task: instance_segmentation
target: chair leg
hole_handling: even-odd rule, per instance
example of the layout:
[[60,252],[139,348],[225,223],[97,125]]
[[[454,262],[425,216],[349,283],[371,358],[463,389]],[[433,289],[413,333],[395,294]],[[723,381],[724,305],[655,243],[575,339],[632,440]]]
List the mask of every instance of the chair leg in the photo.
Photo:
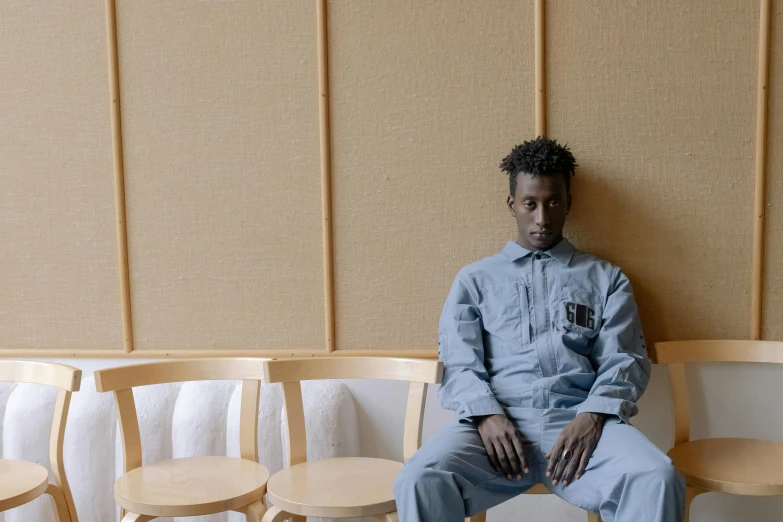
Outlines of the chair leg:
[[121,522],[147,522],[156,518],[157,517],[127,512],[123,518]]
[[262,501],[257,501],[242,508],[237,509],[234,511],[244,514],[246,518],[246,522],[261,522],[263,517],[266,512],[266,507]]
[[486,522],[487,513],[486,511],[477,514],[473,516],[466,519],[466,522]]
[[602,522],[602,520],[599,515],[591,512],[588,512],[588,522]]
[[374,517],[382,522],[399,522],[398,514],[395,510],[395,512],[384,514],[374,515]]
[[688,485],[686,487],[686,498],[685,511],[684,522],[689,522],[690,516],[690,511],[692,502],[696,496],[707,492],[708,491]]
[[57,485],[49,483],[46,493],[51,498],[56,521],[59,522],[73,522],[71,516],[64,493]]
[[292,517],[293,516],[288,513],[284,511],[277,507],[273,506],[267,510],[262,519],[262,522],[282,522]]

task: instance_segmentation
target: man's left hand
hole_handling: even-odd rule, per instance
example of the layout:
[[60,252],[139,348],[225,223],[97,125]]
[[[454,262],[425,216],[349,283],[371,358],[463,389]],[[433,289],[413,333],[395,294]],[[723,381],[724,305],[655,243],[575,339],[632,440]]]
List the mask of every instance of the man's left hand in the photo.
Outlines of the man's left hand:
[[[601,436],[606,415],[598,413],[580,413],[562,431],[553,448],[546,456],[549,461],[546,472],[547,477],[553,476],[552,484],[556,486],[561,479],[564,487],[574,478],[579,479],[583,474],[595,448]],[[562,458],[567,450],[566,459]]]

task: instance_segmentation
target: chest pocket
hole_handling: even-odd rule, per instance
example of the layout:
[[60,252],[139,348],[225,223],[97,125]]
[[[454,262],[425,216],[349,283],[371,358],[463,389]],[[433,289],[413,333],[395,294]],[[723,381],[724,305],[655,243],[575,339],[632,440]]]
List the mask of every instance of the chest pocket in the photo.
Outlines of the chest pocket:
[[511,284],[482,289],[482,301],[480,307],[483,323],[485,340],[489,341],[487,348],[496,355],[500,355],[505,352],[516,352],[523,346],[531,342],[531,328],[527,285],[523,282],[516,282]]
[[601,295],[576,288],[563,288],[558,297],[554,317],[557,328],[589,339],[595,337],[600,330],[603,311],[603,301]]

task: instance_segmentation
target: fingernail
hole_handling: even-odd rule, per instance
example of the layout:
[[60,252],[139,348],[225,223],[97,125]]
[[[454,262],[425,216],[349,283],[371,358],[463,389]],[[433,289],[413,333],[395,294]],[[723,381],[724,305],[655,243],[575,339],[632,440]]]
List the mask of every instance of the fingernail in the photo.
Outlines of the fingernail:
[[524,474],[525,472],[526,474],[529,473],[529,468],[525,468],[524,470]]
[[516,478],[518,479],[518,480],[522,478],[522,477],[519,473]]
[[510,480],[512,479],[511,475],[507,475],[507,479]]
[[564,487],[568,485],[568,481],[564,481],[563,484]]
[[553,485],[557,485],[558,481],[557,480],[553,480],[552,483]]
[[551,476],[551,472],[547,471],[549,472],[546,472],[546,477],[550,477]]

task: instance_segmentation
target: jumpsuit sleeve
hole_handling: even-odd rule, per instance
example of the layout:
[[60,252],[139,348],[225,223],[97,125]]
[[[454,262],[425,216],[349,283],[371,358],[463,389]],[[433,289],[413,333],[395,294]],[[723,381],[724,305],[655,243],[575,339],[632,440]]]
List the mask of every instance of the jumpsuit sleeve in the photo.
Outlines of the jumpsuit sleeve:
[[471,284],[459,273],[445,302],[440,321],[439,332],[439,357],[445,367],[441,386],[438,393],[443,408],[456,411],[459,419],[495,414],[504,414],[504,410],[498,403],[490,388],[488,373],[484,365],[483,326],[476,293]]
[[651,364],[647,357],[646,346],[637,307],[630,282],[620,270],[615,267],[615,272],[604,309],[601,328],[595,340],[590,360],[596,370],[596,379],[586,399],[578,409],[579,413],[588,412],[615,415],[626,423],[639,412],[636,403],[644,391],[650,379]]

